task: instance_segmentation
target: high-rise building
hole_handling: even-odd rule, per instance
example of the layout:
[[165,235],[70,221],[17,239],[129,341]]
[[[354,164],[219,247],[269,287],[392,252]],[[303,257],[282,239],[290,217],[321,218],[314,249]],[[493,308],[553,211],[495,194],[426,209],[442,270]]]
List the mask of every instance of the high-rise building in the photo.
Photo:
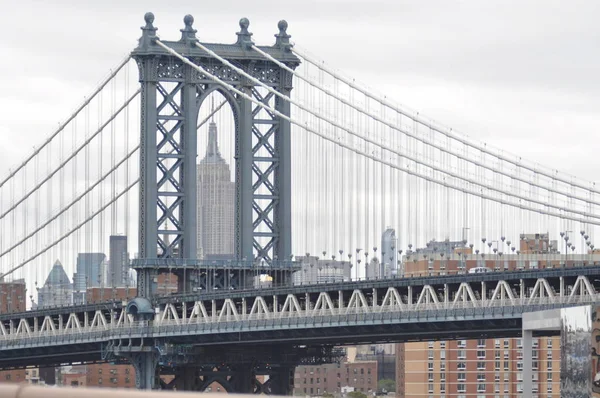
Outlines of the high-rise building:
[[380,275],[384,277],[392,277],[398,274],[398,269],[399,265],[398,261],[397,240],[394,228],[388,227],[382,235],[381,252],[381,260],[380,267],[381,265]]
[[[26,310],[26,286],[24,278],[9,282],[7,282],[0,280],[0,314],[5,314],[17,312],[21,312]],[[26,369],[18,369],[20,370],[0,371],[0,383],[3,382],[21,383],[26,381]]]
[[36,308],[42,308],[72,305],[72,300],[73,286],[60,261],[57,259],[47,278],[43,286],[38,291],[38,296]]
[[230,167],[221,155],[219,151],[217,135],[217,126],[212,120],[209,124],[208,134],[209,138],[205,156],[197,166],[197,183],[198,217],[197,228],[198,234],[197,238],[198,258],[209,258],[213,256],[221,257],[226,256],[233,257],[234,253],[235,184],[231,180]]
[[110,287],[118,287],[129,286],[129,255],[127,247],[127,236],[115,235],[109,237],[109,256],[108,279],[107,285]]
[[81,304],[85,303],[85,295],[88,288],[99,287],[103,285],[105,281],[106,255],[103,253],[79,253],[77,259],[76,272],[74,275],[73,292],[73,298],[74,304]]
[[[397,398],[424,396],[437,398],[444,397],[498,397],[515,398],[520,397],[523,386],[523,353],[521,339],[503,339],[489,339],[406,343],[396,345],[397,362],[396,393]],[[427,247],[413,251],[402,257],[407,277],[467,273],[469,269],[476,267],[486,267],[497,272],[514,270],[548,268],[586,264],[596,264],[600,262],[600,254],[593,251],[583,254],[559,254],[556,249],[556,241],[550,241],[547,234],[522,234],[519,245],[501,239],[486,247],[485,253],[477,251],[473,253],[472,247],[467,247],[464,241],[429,242]],[[532,351],[533,365],[533,390],[536,395],[552,398],[560,396],[560,338],[556,337],[534,338]]]

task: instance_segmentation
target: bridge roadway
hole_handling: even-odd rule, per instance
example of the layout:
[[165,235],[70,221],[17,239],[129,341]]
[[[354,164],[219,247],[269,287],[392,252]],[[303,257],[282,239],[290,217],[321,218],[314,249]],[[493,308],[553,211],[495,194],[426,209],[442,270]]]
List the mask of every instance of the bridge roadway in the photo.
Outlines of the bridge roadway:
[[[226,346],[233,347],[285,344],[308,345],[332,345],[489,337],[515,337],[521,335],[521,316],[526,312],[600,302],[600,266],[581,267],[391,279],[233,291],[224,291],[156,298],[154,304],[147,303],[153,320],[135,321],[133,315],[127,313],[125,303],[117,302],[31,311],[0,316],[0,368],[94,361],[138,351],[167,344],[186,344],[216,349]],[[143,312],[145,302],[136,300],[129,304],[129,310]]]

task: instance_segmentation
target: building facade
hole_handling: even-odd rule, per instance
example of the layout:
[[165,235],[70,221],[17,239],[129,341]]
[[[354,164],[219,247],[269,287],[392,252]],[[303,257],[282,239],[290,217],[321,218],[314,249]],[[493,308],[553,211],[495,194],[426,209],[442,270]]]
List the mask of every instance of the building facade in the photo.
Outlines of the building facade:
[[109,237],[109,254],[108,281],[107,285],[111,287],[123,287],[129,285],[129,271],[130,267],[129,256],[127,245],[127,236],[117,235],[113,235]]
[[85,296],[87,289],[97,287],[103,286],[105,282],[106,264],[106,255],[103,253],[79,253],[77,257],[76,272],[73,279],[73,298],[74,304],[82,304],[86,302]]
[[35,306],[37,308],[43,308],[72,305],[73,301],[73,286],[60,261],[56,260],[43,286],[38,291],[37,302]]
[[[406,397],[507,398],[519,398],[523,387],[523,353],[520,339],[483,339],[469,340],[407,343],[396,345],[397,364],[396,383],[396,397]],[[470,268],[485,267],[498,272],[522,269],[535,269],[600,263],[600,255],[592,250],[586,254],[560,254],[557,249],[557,242],[549,240],[549,234],[523,234],[516,244],[501,238],[498,242],[486,242],[487,252],[475,251],[464,242],[431,242],[424,248],[407,253],[403,259],[406,276],[442,275],[467,273]],[[533,383],[534,393],[546,398],[560,397],[560,339],[556,337],[546,338],[534,338],[532,353],[533,363]]]
[[216,122],[210,121],[208,132],[209,137],[205,156],[197,166],[197,246],[199,259],[208,258],[212,256],[226,256],[233,257],[235,253],[234,242],[235,194],[235,184],[231,180],[231,172],[229,166],[219,151]]
[[359,391],[371,396],[377,389],[377,361],[354,361],[331,364],[313,365],[305,365],[296,367],[294,378],[294,395],[318,396],[326,394],[340,395],[345,391]]
[[392,277],[399,274],[399,267],[397,241],[395,230],[389,226],[382,235],[381,252],[381,261],[379,274],[384,277]]
[[[0,281],[0,314],[5,314],[17,312],[21,312],[26,310],[26,284],[24,279],[20,279],[13,281]],[[0,371],[0,382],[17,383],[22,383],[26,382],[26,369],[17,369],[19,370]]]
[[301,267],[299,271],[295,272],[292,277],[292,281],[294,285],[307,284],[328,283],[350,281],[352,265],[349,261],[339,261],[334,258],[330,259],[319,259],[318,256],[308,256],[296,256],[295,261],[299,263]]

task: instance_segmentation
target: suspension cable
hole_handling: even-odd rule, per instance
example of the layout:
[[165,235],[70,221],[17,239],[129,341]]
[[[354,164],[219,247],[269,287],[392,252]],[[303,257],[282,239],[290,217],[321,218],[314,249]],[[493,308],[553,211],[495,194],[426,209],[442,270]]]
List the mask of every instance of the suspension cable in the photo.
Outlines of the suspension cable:
[[98,215],[115,202],[139,182],[139,178],[138,178],[122,191],[99,209],[73,228],[40,251],[27,259],[22,261],[21,263],[8,270],[8,271],[0,275],[0,280],[6,276],[13,273],[38,257],[55,246],[62,241],[68,237],[73,233],[78,230],[92,220]]
[[0,258],[1,258],[8,253],[36,234],[37,233],[59,217],[76,204],[86,195],[101,183],[115,171],[124,163],[139,149],[139,144],[127,154],[122,160],[117,163],[93,184],[58,212],[52,216],[45,222],[41,224],[33,231],[7,249],[0,253]]
[[[562,192],[535,182],[529,181],[523,177],[498,169],[492,166],[476,160],[475,159],[450,150],[448,146],[439,145],[434,142],[409,131],[408,129],[404,129],[401,125],[398,126],[386,121],[382,118],[371,112],[367,111],[338,95],[327,88],[300,74],[261,49],[253,45],[252,48],[260,54],[283,69],[291,73],[319,90],[336,99],[342,103],[382,124],[386,125],[392,129],[432,147],[442,152],[446,153],[455,157],[491,171],[522,182],[526,184],[532,185],[550,192],[554,192],[589,204],[590,199],[585,197],[575,196],[569,193]],[[595,205],[600,205],[600,202],[594,202]],[[337,79],[337,75],[332,77]]]
[[[496,187],[490,184],[485,184],[450,171],[422,161],[406,153],[392,150],[390,145],[382,144],[374,140],[359,134],[341,125],[335,121],[327,118],[314,111],[267,85],[217,54],[200,43],[196,42],[196,46],[226,65],[267,90],[271,93],[285,100],[314,116],[356,137],[380,148],[406,158],[416,163],[421,164],[431,169],[469,183],[478,185],[483,188],[501,193],[506,192],[502,187]],[[556,209],[563,209],[561,206],[549,204],[529,197],[514,194],[513,197],[517,198],[541,205],[552,207]],[[574,210],[569,210],[570,212],[584,216],[600,219],[600,215],[596,216],[588,213]]]
[[308,56],[295,49],[292,51],[298,56],[329,74],[333,77],[340,80],[352,88],[362,93],[366,96],[392,109],[400,114],[425,126],[447,137],[457,141],[467,146],[492,156],[500,160],[530,171],[575,187],[595,193],[600,193],[600,191],[574,182],[535,168],[531,166],[525,165],[501,155],[493,152],[485,147],[469,141],[436,124],[432,121],[428,120],[417,115],[411,115],[406,111],[384,98],[381,98],[363,89],[350,80],[341,76],[330,68],[326,67],[321,63],[312,59]]
[[[252,97],[220,79],[201,66],[197,65],[160,41],[156,39],[155,43],[185,63],[202,73],[210,79],[222,85],[231,91],[248,100],[260,107],[291,123],[300,127],[311,133],[315,134],[328,141],[341,146],[356,153],[369,158],[378,162],[384,162],[384,164],[420,178],[426,180],[436,183],[439,185],[446,187],[496,202],[501,204],[508,205],[538,213],[545,214],[561,218],[568,219],[579,222],[587,222],[583,219],[534,208],[526,205],[516,204],[475,191],[465,188],[451,185],[446,181],[433,178],[420,173],[412,171],[382,160],[351,147],[346,144],[329,137],[312,128],[308,127],[307,123],[303,124],[289,117]],[[600,226],[600,222],[586,221],[590,224]],[[566,212],[574,212],[568,209],[560,209]]]
[[32,154],[27,158],[13,170],[10,171],[8,176],[5,177],[0,183],[0,188],[1,188],[36,156],[40,153],[40,151],[48,145],[59,133],[63,131],[66,126],[89,104],[120,71],[129,61],[132,58],[128,54],[108,77],[103,80],[93,93],[88,97],[82,103],[68,119],[64,122],[43,142],[41,146],[35,148]]
[[15,202],[5,211],[0,216],[0,220],[15,209],[55,175],[58,172],[80,152],[118,116],[131,102],[141,91],[139,88],[120,108],[115,111],[108,120],[104,123],[91,135],[76,149],[64,160],[41,181],[36,185],[27,193],[21,198]]

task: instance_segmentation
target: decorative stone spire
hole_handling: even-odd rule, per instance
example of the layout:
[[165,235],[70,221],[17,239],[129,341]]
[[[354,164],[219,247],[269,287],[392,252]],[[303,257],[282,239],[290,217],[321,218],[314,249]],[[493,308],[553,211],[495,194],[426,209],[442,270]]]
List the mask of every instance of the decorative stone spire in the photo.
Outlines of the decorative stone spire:
[[202,163],[226,163],[224,159],[220,153],[218,145],[217,128],[216,124],[211,118],[211,122],[209,124],[209,129],[208,133],[209,135],[208,139],[208,143],[205,156],[201,162]]
[[193,29],[192,24],[193,26],[194,20],[193,16],[188,14],[183,19],[185,25],[184,29],[181,29],[182,36],[180,41],[188,43],[193,45],[193,43],[198,41],[196,34],[197,30]]
[[155,18],[153,12],[149,12],[144,15],[144,19],[147,24],[141,28],[142,32],[142,36],[139,40],[139,47],[145,49],[149,47],[153,40],[157,38],[156,34],[157,28],[154,27],[153,24]]
[[241,29],[240,32],[236,33],[238,37],[237,44],[242,46],[245,49],[250,49],[253,44],[251,37],[253,35],[248,30],[249,25],[249,21],[246,17],[239,20],[239,25]]
[[279,33],[275,35],[276,39],[275,46],[279,46],[283,50],[288,51],[291,49],[292,45],[289,40],[291,36],[287,32],[288,24],[286,20],[279,20],[278,25]]

